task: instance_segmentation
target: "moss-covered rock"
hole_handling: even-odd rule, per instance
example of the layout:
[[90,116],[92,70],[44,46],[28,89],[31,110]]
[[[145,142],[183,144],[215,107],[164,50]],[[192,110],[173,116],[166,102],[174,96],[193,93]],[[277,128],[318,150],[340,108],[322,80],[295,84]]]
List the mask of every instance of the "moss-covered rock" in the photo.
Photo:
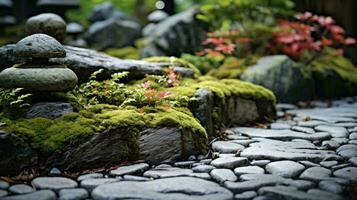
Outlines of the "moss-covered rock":
[[194,71],[195,75],[199,75],[201,74],[197,67],[191,63],[183,59],[178,58],[174,57],[167,57],[161,56],[163,57],[150,57],[143,59],[146,61],[156,63],[163,63],[167,65],[168,66],[177,67],[175,66],[181,67],[188,68]]
[[138,49],[134,47],[126,47],[122,48],[114,48],[108,49],[104,52],[107,54],[111,56],[123,59],[138,59],[140,58],[140,54]]

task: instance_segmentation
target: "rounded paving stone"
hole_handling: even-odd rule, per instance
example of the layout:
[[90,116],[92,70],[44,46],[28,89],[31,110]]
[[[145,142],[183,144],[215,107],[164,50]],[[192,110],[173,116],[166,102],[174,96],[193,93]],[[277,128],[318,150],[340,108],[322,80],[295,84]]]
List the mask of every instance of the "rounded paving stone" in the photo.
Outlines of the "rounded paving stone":
[[34,191],[35,190],[31,187],[27,185],[23,184],[15,184],[17,185],[13,185],[9,188],[9,192],[13,194],[24,194],[29,193]]
[[123,166],[116,169],[110,171],[110,175],[116,176],[120,176],[124,175],[131,174],[141,173],[148,169],[149,169],[149,165],[146,163],[138,163],[140,164],[136,164],[127,166]]
[[27,34],[32,35],[30,34],[39,33],[43,33],[51,36],[55,38],[59,41],[63,41],[65,39],[66,35],[66,23],[59,15],[51,13],[44,13],[29,18],[27,21],[25,26]]
[[264,169],[258,166],[248,166],[244,167],[239,167],[234,169],[234,173],[238,176],[242,175],[243,174],[264,174]]
[[326,191],[333,193],[339,194],[343,192],[344,191],[344,187],[337,183],[333,181],[328,181],[328,180],[326,181],[320,181],[318,185],[319,188]]
[[86,179],[82,181],[81,180],[80,186],[86,189],[91,190],[92,190],[100,185],[111,183],[119,182],[121,180],[117,178],[97,178],[95,179]]
[[217,141],[212,143],[212,147],[213,151],[216,151],[222,153],[232,153],[234,154],[238,152],[238,151],[242,151],[244,148],[244,146],[236,143],[234,143],[227,141]]
[[0,189],[7,189],[10,185],[10,184],[4,181],[1,181],[0,179]]
[[249,164],[258,166],[262,167],[266,165],[272,161],[269,160],[254,160]]
[[331,170],[321,167],[311,167],[307,169],[300,175],[301,180],[302,179],[305,179],[315,181],[319,181],[331,176]]
[[35,34],[26,37],[21,40],[16,44],[15,48],[15,52],[17,56],[29,58],[52,58],[65,57],[66,53],[65,49],[64,48],[57,40],[50,36],[43,34]]
[[78,200],[87,199],[89,195],[88,194],[88,193],[85,189],[81,188],[77,188],[79,189],[66,189],[60,190],[59,195],[59,200]]
[[217,168],[211,165],[200,165],[192,168],[193,172],[200,173],[208,173],[214,169]]
[[350,140],[356,140],[357,138],[357,132],[353,132],[355,133],[351,133],[349,137]]
[[8,192],[6,190],[0,189],[0,198],[3,197],[7,196],[8,194]]
[[31,193],[19,195],[8,196],[1,199],[2,200],[57,200],[56,193],[50,190],[43,190],[39,191],[36,191]]
[[357,167],[345,167],[347,168],[343,168],[333,172],[333,175],[337,177],[346,179],[352,181],[357,181]]
[[287,178],[293,178],[299,175],[305,168],[303,165],[293,161],[278,161],[274,162],[267,164],[265,168],[267,172],[271,173],[272,174],[281,176]]
[[253,191],[248,191],[238,194],[235,195],[235,199],[240,200],[248,200],[252,199],[257,196],[257,192]]
[[103,174],[99,173],[94,173],[90,174],[86,174],[82,175],[77,178],[77,181],[81,181],[87,179],[103,178]]
[[339,155],[346,159],[352,158],[353,157],[357,157],[357,152],[356,150],[352,150],[348,149],[347,150],[343,150],[338,152]]
[[328,168],[332,168],[330,167],[334,166],[338,164],[338,161],[322,161],[324,162],[320,162],[320,165],[323,167]]
[[211,181],[207,181],[202,179],[189,177],[177,177],[173,178],[168,178],[145,182],[130,182],[126,181],[104,185],[100,186],[93,190],[92,195],[93,200],[121,199],[152,199],[163,200],[167,199],[174,200],[190,199],[207,200],[229,200],[233,199],[233,194],[228,190]]
[[353,157],[349,159],[349,162],[356,166],[357,166],[357,157]]
[[230,170],[228,169],[215,169],[210,172],[211,177],[216,181],[220,183],[225,183],[223,182],[228,181],[235,182],[237,179],[236,175]]
[[46,189],[57,190],[55,191],[62,189],[74,188],[78,186],[77,182],[73,181],[72,179],[61,177],[37,177],[39,178],[35,178],[32,182],[32,185],[37,189],[41,189],[41,190]]
[[248,160],[247,158],[239,157],[220,157],[222,158],[218,158],[212,161],[211,164],[212,165],[215,167],[220,168],[226,168],[233,169],[237,167],[244,166],[248,164]]
[[337,138],[343,138],[347,137],[348,133],[347,129],[343,127],[329,126],[325,125],[321,125],[316,127],[315,126],[315,130],[319,131],[326,132],[330,133],[332,137]]
[[145,177],[130,175],[124,175],[123,178],[124,181],[149,181],[152,179]]

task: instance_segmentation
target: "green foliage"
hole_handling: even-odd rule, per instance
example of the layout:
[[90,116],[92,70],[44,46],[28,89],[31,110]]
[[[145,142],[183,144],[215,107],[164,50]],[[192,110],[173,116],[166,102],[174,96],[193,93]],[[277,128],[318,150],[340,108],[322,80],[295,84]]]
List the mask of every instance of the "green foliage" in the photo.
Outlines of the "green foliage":
[[213,0],[206,4],[201,7],[203,14],[199,16],[200,19],[212,23],[214,30],[220,29],[227,30],[237,28],[242,26],[244,27],[246,22],[255,22],[270,25],[275,24],[275,16],[289,16],[293,13],[291,9],[294,7],[294,3],[290,0],[224,0]]
[[80,105],[86,106],[89,105],[93,105],[101,103],[109,104],[114,105],[120,105],[124,102],[126,98],[125,94],[128,93],[127,89],[123,83],[119,83],[119,80],[127,76],[129,74],[126,72],[112,74],[111,79],[103,81],[99,81],[95,80],[97,75],[103,71],[99,70],[92,74],[89,81],[80,85],[76,87],[73,91],[69,92],[69,96],[73,99]]
[[32,95],[30,94],[24,94],[22,88],[12,89],[6,89],[0,88],[0,106],[1,110],[7,112],[14,111],[18,111],[23,108],[30,105],[29,104],[28,98]]
[[197,56],[189,54],[183,54],[181,57],[181,59],[191,63],[198,68],[201,73],[201,74],[205,74],[211,70],[212,69],[217,68],[221,65],[224,58],[223,57],[219,57],[201,56]]

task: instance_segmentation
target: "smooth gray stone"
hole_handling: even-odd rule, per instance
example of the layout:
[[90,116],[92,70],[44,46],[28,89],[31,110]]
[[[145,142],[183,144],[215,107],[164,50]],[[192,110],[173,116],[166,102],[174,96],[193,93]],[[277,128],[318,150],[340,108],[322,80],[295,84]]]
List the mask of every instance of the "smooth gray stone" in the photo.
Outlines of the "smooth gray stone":
[[[267,187],[264,187],[259,189],[258,193],[261,195],[264,195],[269,197],[273,197],[277,199],[285,199],[304,200],[325,200],[327,196],[313,193],[308,194],[308,193],[301,191],[300,191],[293,187],[281,186],[271,186]],[[335,200],[342,200],[342,198],[338,196],[334,195],[332,195],[330,199],[329,197],[328,199]]]
[[349,137],[350,140],[356,140],[357,138],[357,132],[353,132],[355,133],[351,133]]
[[50,190],[39,190],[41,191],[36,191],[31,193],[19,195],[9,196],[3,198],[0,200],[56,200],[57,198],[55,192],[54,192]]
[[319,188],[328,192],[339,194],[343,192],[344,191],[344,187],[341,185],[333,181],[320,181],[318,185]]
[[117,176],[119,176],[131,174],[141,173],[148,169],[149,169],[149,165],[146,163],[138,163],[140,164],[136,164],[127,166],[122,166],[114,170],[112,170],[110,171],[110,175]]
[[299,163],[304,165],[306,167],[319,167],[319,164],[308,161],[298,161]]
[[285,113],[282,111],[277,111],[277,114],[276,114],[278,118],[281,118],[285,116]]
[[357,157],[353,157],[349,159],[349,162],[356,166],[357,166]]
[[212,170],[216,168],[217,167],[215,167],[211,165],[200,165],[192,168],[193,172],[200,173],[208,173]]
[[193,173],[189,174],[189,177],[199,178],[207,180],[211,180],[211,177],[209,173]]
[[320,165],[323,167],[328,168],[332,168],[330,167],[334,166],[338,164],[338,161],[322,161],[324,162],[320,162]]
[[357,167],[345,167],[347,168],[343,168],[333,172],[333,175],[337,177],[346,179],[352,181],[357,181]]
[[89,195],[88,196],[88,192],[85,189],[81,188],[77,188],[79,189],[63,189],[59,191],[59,200],[80,200],[87,199]]
[[347,145],[343,145],[339,147],[336,151],[338,154],[340,151],[349,150],[353,150],[357,151],[357,145],[349,144],[345,144]]
[[[60,176],[62,172],[57,168],[52,168],[49,173],[50,176]],[[72,109],[71,113],[73,111]],[[59,116],[61,116],[60,114]]]
[[344,158],[347,159],[354,157],[356,157],[357,155],[357,150],[353,150],[347,149],[348,150],[339,151],[338,154]]
[[223,158],[236,157],[236,154],[235,154],[229,153],[231,154],[225,153],[220,153],[220,155],[217,151],[218,155],[218,158]]
[[322,197],[324,199],[330,199],[343,200],[344,198],[342,196],[329,192],[317,189],[311,189],[306,192],[310,195],[314,195]]
[[248,191],[238,194],[235,195],[235,199],[240,200],[248,200],[252,199],[257,196],[257,192],[253,191]]
[[176,167],[180,167],[187,168],[191,167],[195,162],[196,164],[196,161],[183,161],[179,162],[175,162],[174,165]]
[[229,141],[217,141],[213,143],[212,144],[212,149],[221,153],[234,153],[234,154],[244,149],[244,146],[239,144],[234,143]]
[[254,160],[249,163],[252,165],[254,165],[262,167],[266,165],[272,161],[269,160]]
[[152,22],[157,23],[164,20],[170,16],[164,11],[160,10],[156,10],[152,12],[147,16],[148,21]]
[[337,142],[333,140],[325,140],[327,141],[323,141],[321,146],[324,147],[328,148],[326,149],[331,149],[333,150],[338,148],[339,146],[340,148],[340,143]]
[[315,133],[314,129],[306,127],[297,126],[293,126],[292,128],[291,126],[291,130],[295,131],[309,134],[313,134]]
[[247,140],[231,140],[230,142],[236,143],[242,145],[246,147],[250,145],[249,144],[256,142],[257,141],[249,139]]
[[16,43],[15,52],[19,57],[34,58],[54,58],[65,57],[66,53],[66,52],[63,46],[54,38],[50,36],[45,34],[38,33],[26,37]]
[[348,167],[352,164],[348,163],[344,163],[342,164],[336,165],[331,167],[332,170],[335,171],[343,168]]
[[199,162],[205,164],[210,164],[212,161],[212,159],[204,159]]
[[244,136],[242,136],[238,134],[229,134],[228,136],[227,134],[227,139],[232,140],[248,140],[251,138]]
[[212,165],[215,167],[220,168],[226,168],[233,169],[237,167],[244,166],[248,164],[248,159],[243,157],[221,157],[223,158],[218,158],[212,161],[211,164]]
[[197,178],[187,177],[176,177],[174,178],[168,178],[145,182],[131,182],[126,181],[110,184],[100,186],[93,190],[92,195],[93,200],[121,199],[136,199],[175,200],[189,199],[206,200],[233,200],[233,194],[228,190],[220,186],[216,183]]
[[188,176],[194,172],[190,169],[184,169],[171,167],[169,168],[159,168],[151,169],[147,171],[143,174],[144,177],[155,178],[153,179],[164,178],[173,177]]
[[149,181],[152,179],[148,178],[139,176],[129,175],[124,175],[123,178],[124,181]]
[[211,177],[216,181],[220,183],[224,183],[226,181],[230,181],[234,182],[237,181],[237,177],[236,176],[232,171],[233,170],[225,169],[215,169],[210,172]]
[[55,190],[57,191],[61,189],[65,189],[74,188],[78,186],[77,182],[73,181],[72,179],[61,177],[40,177],[36,178],[31,182],[34,187],[34,188],[43,190],[44,189],[48,189]]
[[250,159],[259,159],[282,160],[295,160],[293,161],[306,160],[318,162],[323,160],[330,155],[335,153],[333,151],[317,150],[317,147],[311,143],[298,141],[290,142],[285,142],[277,140],[268,140],[264,139],[259,142],[253,143],[249,147],[245,149],[241,152],[240,156],[249,158]]
[[0,180],[0,189],[7,189],[10,185],[10,184],[4,181]]
[[238,176],[242,175],[243,174],[264,174],[264,169],[258,166],[248,166],[244,167],[238,167],[234,169],[234,173]]
[[305,168],[303,165],[296,162],[290,161],[277,161],[275,162],[274,162],[267,164],[265,168],[267,172],[271,173],[272,174],[281,176],[285,178],[293,178],[299,175]]
[[75,22],[70,22],[72,23],[68,23],[67,27],[66,25],[66,30],[69,35],[77,35],[83,32],[84,31],[84,27],[80,24]]
[[325,179],[330,177],[331,173],[331,170],[325,168],[319,167],[309,167],[311,168],[307,168],[300,176],[301,179],[305,179],[315,181],[325,180]]
[[268,129],[254,128],[244,127],[240,127],[238,128],[233,128],[234,132],[239,133],[243,134],[241,135],[246,135],[250,137],[262,138],[273,139],[282,139],[286,140],[291,139],[304,139],[312,141],[320,140],[324,140],[325,139],[330,138],[330,134],[325,132],[318,132],[313,134],[309,134],[288,130],[276,130]]
[[357,145],[357,140],[349,140],[348,143],[351,144]]
[[228,188],[231,191],[236,194],[237,193],[239,193],[247,191],[256,190],[262,187],[267,186],[276,185],[277,183],[273,181],[261,180],[252,180],[250,181],[236,182],[232,182],[228,181],[224,182],[224,187]]
[[298,121],[297,124],[299,126],[308,127],[312,128],[316,126],[329,124],[326,122],[314,120],[309,120],[311,121]]
[[348,136],[348,132],[346,128],[342,127],[330,126],[325,125],[321,125],[316,127],[315,126],[315,130],[319,131],[326,132],[330,133],[332,137],[340,138],[344,138]]
[[[55,119],[60,117],[67,113],[72,112],[73,112],[73,108],[71,104],[70,103],[58,102],[40,102],[42,103],[37,103],[31,106],[26,113],[25,117],[29,119],[34,118],[40,117],[44,118]],[[52,168],[50,172],[50,174],[55,175],[59,175],[62,173],[56,168]]]
[[357,123],[351,122],[346,122],[344,123],[336,123],[333,125],[339,127],[352,128],[357,126]]
[[50,36],[53,37],[60,42],[64,41],[64,40],[66,36],[66,23],[63,19],[63,18],[56,14],[50,13],[43,13],[29,18],[26,22],[25,29],[26,27],[26,32],[29,36],[35,33],[42,33]]
[[291,127],[291,125],[284,123],[273,123],[271,124],[270,125],[270,129],[280,130],[285,129],[290,129]]
[[85,174],[78,177],[77,180],[77,181],[81,182],[80,181],[87,179],[103,178],[103,174],[99,173],[93,173],[91,174]]
[[349,143],[347,142],[350,141],[346,138],[331,138],[332,141],[335,141],[342,145],[343,144]]
[[23,184],[15,184],[17,185],[13,185],[9,188],[9,192],[13,194],[24,194],[29,193],[34,191],[35,190],[31,187],[27,185]]
[[112,183],[118,182],[121,180],[117,178],[96,178],[94,179],[85,179],[81,181],[80,186],[88,190],[92,190],[100,185]]
[[8,192],[6,190],[0,189],[0,198],[3,197],[7,196],[8,194]]

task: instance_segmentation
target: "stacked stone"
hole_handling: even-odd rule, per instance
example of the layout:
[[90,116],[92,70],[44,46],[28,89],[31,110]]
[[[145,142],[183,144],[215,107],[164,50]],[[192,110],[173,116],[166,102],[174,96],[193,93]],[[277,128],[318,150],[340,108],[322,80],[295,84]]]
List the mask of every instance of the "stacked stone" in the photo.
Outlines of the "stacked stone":
[[19,41],[14,48],[15,55],[25,59],[25,63],[16,65],[10,68],[3,70],[0,74],[0,87],[7,88],[23,88],[27,91],[34,92],[58,92],[71,90],[76,86],[78,79],[75,73],[71,70],[62,65],[53,64],[49,62],[49,58],[58,58],[65,57],[66,53],[64,48],[57,40],[50,36],[43,34],[34,34]]
[[28,19],[25,26],[26,28],[26,32],[29,36],[30,35],[37,33],[43,33],[53,37],[54,38],[60,42],[63,42],[66,36],[66,23],[63,19],[63,18],[56,14],[50,13],[44,13],[32,17]]

